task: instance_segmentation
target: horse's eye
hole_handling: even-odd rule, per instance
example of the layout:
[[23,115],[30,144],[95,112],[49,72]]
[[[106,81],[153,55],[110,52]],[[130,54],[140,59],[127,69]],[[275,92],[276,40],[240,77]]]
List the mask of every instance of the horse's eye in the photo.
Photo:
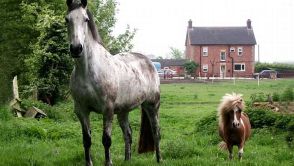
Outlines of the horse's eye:
[[86,17],[85,22],[89,22],[89,18],[87,18]]
[[68,23],[69,21],[69,20],[66,16],[65,18],[65,22]]

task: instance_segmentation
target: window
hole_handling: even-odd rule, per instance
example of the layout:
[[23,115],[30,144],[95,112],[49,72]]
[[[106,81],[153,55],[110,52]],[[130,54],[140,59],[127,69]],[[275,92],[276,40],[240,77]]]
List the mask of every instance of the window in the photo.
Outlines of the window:
[[234,64],[234,71],[245,71],[245,64]]
[[241,56],[243,52],[243,48],[242,47],[238,47],[238,56]]
[[204,56],[208,56],[208,47],[203,47],[202,50],[202,55]]
[[220,54],[220,61],[226,61],[226,52],[225,51],[221,51]]
[[230,52],[235,52],[235,48],[233,47],[231,47],[230,50]]
[[208,72],[208,65],[206,64],[204,64],[202,68],[203,70],[203,72]]

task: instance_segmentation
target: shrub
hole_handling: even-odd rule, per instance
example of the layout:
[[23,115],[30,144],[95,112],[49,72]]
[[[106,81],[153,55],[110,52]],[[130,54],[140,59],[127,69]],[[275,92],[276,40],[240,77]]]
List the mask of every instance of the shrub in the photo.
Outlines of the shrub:
[[282,94],[282,100],[285,101],[294,101],[294,97],[293,88],[289,87],[287,88],[286,88]]
[[247,113],[250,119],[250,122],[253,128],[261,128],[268,127],[275,128],[281,130],[286,130],[290,131],[293,130],[294,132],[294,117],[293,115],[287,114],[286,115],[273,112],[270,110],[263,109],[257,108],[259,109],[252,108],[248,108],[247,111]]
[[7,121],[11,119],[12,117],[12,113],[9,111],[11,110],[7,108],[9,107],[1,106],[0,107],[0,120]]
[[196,126],[195,131],[198,132],[203,132],[208,134],[212,134],[216,132],[217,130],[218,123],[217,118],[217,116],[215,112],[213,112],[201,119],[200,120],[200,121],[196,123]]
[[280,95],[276,92],[275,91],[272,95],[272,97],[273,101],[274,101],[278,102],[280,99]]

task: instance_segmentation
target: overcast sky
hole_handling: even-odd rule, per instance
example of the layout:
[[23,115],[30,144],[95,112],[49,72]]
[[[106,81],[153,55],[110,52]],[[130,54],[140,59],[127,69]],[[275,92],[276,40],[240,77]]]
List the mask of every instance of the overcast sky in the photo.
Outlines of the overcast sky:
[[[184,51],[185,47],[185,38],[187,25],[190,18],[193,22],[193,26],[246,26],[247,19],[251,19],[254,32],[257,43],[260,47],[260,60],[263,62],[294,62],[294,0],[179,0],[117,0],[119,4],[117,16],[118,21],[114,30],[114,34],[122,33],[129,24],[131,28],[136,28],[137,32],[133,42],[135,44],[133,51],[140,52],[148,55],[152,54],[156,56],[168,57],[170,51],[170,47],[174,47]],[[256,60],[257,58],[257,46],[256,48]]]

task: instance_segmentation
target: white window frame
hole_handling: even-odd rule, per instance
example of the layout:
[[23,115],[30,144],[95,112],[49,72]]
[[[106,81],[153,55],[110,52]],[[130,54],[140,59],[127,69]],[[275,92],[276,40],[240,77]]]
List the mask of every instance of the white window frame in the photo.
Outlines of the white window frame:
[[233,47],[231,47],[230,50],[230,52],[235,52],[235,48]]
[[206,73],[208,72],[208,64],[204,64],[202,67],[202,71]]
[[[246,71],[246,67],[245,63],[234,63],[234,71]],[[236,70],[236,65],[241,65],[241,68],[240,66],[241,70]]]
[[202,47],[202,55],[204,56],[208,56],[208,47]]
[[243,52],[243,47],[238,47],[238,56],[242,56]]
[[[226,61],[226,51],[225,50],[221,50],[220,53],[220,61]],[[222,59],[222,53],[224,53],[224,59]]]

